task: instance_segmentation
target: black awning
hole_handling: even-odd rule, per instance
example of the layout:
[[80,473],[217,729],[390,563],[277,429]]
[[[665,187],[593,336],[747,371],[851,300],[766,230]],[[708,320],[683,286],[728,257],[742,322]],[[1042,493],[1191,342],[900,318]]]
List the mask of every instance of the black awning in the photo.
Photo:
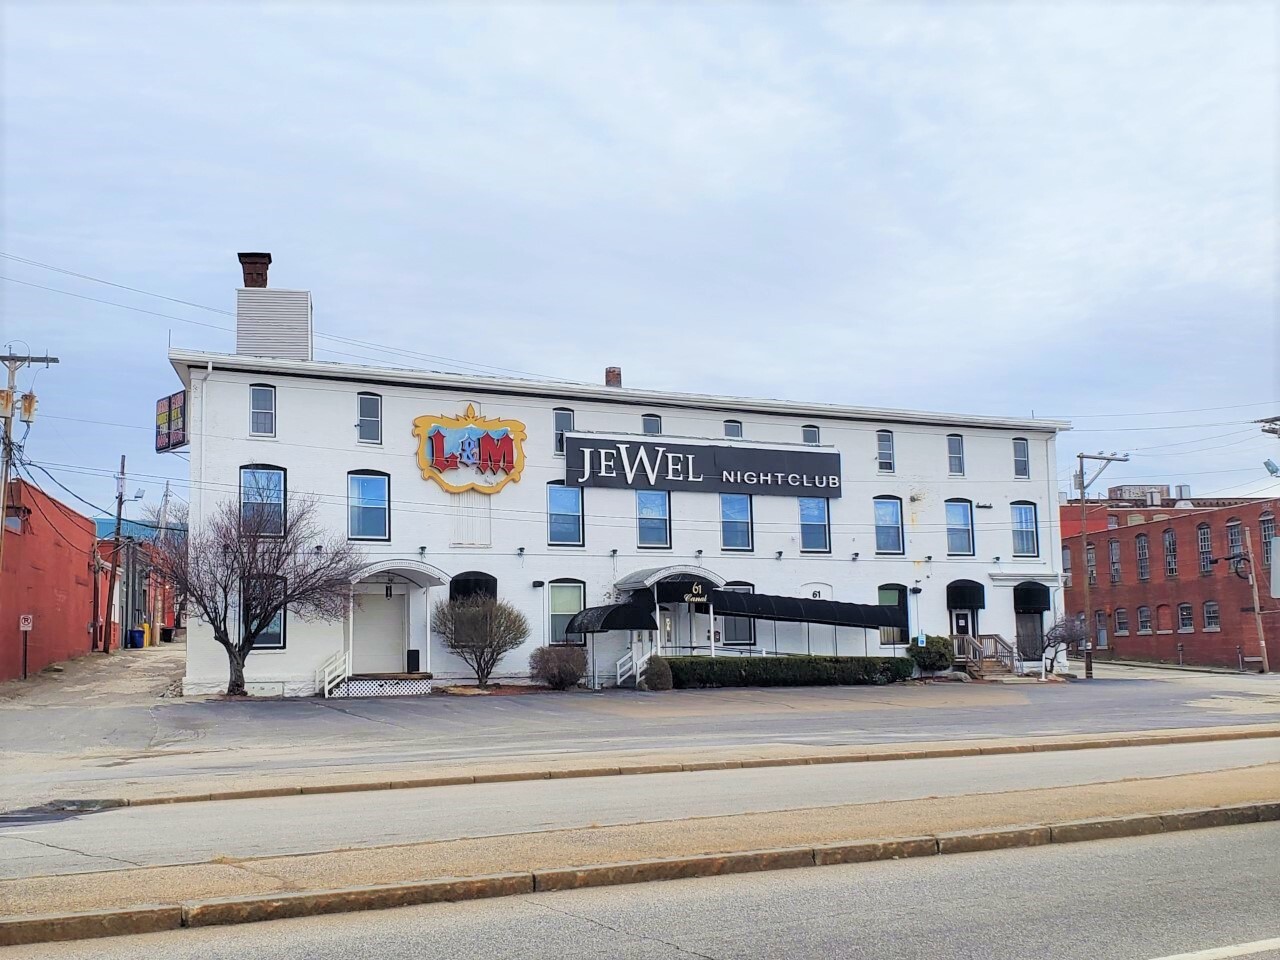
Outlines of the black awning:
[[976,610],[985,608],[985,590],[982,584],[969,580],[957,580],[947,585],[947,606],[949,610]]
[[897,606],[847,603],[805,598],[784,597],[724,590],[712,591],[711,602],[717,615],[739,616],[757,619],[791,622],[799,622],[854,627],[907,627],[906,614]]
[[1049,588],[1045,584],[1029,581],[1014,586],[1014,605],[1016,613],[1041,613],[1051,608]]
[[638,604],[620,603],[586,608],[575,615],[566,626],[566,633],[595,633],[613,630],[657,630],[657,625],[651,612]]

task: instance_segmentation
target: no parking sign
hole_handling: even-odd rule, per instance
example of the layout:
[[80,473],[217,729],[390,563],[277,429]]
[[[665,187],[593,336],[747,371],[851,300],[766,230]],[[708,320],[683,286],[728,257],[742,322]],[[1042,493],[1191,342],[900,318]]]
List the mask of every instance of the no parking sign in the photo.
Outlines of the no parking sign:
[[21,632],[28,632],[32,630],[33,626],[33,615],[29,614],[22,614],[19,619],[19,627]]

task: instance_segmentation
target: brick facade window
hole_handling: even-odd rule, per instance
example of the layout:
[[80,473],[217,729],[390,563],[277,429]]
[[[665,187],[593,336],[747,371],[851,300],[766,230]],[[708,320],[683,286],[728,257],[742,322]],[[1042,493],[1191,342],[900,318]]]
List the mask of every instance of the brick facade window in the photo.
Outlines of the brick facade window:
[[1271,512],[1264,512],[1259,519],[1260,527],[1262,564],[1269,567],[1272,562],[1272,541],[1276,534],[1275,518]]
[[1111,539],[1108,543],[1108,551],[1110,582],[1117,585],[1121,580],[1120,542],[1116,539]]
[[1116,635],[1128,635],[1129,631],[1129,623],[1127,610],[1124,608],[1118,608],[1114,611],[1115,631]]
[[1197,543],[1199,563],[1199,571],[1201,575],[1210,575],[1212,571],[1212,537],[1210,528],[1207,523],[1202,523],[1197,528]]
[[1163,541],[1165,557],[1165,573],[1167,578],[1176,578],[1178,574],[1177,551],[1177,540],[1176,533],[1171,529],[1166,529],[1163,534]]
[[1229,556],[1234,557],[1239,557],[1243,555],[1244,549],[1243,544],[1244,540],[1243,533],[1243,527],[1240,520],[1233,518],[1227,522],[1226,526]]
[[1138,606],[1138,631],[1140,634],[1144,633],[1148,634],[1152,632],[1152,624],[1150,608],[1146,606]]
[[1192,604],[1187,603],[1182,603],[1178,605],[1178,628],[1179,632],[1190,632],[1194,631],[1194,617]]
[[1156,626],[1157,632],[1172,632],[1173,627],[1172,616],[1172,610],[1169,604],[1159,604],[1156,609]]
[[1090,585],[1097,585],[1096,555],[1095,546],[1089,543],[1086,548],[1086,564],[1088,580]]
[[1216,601],[1206,601],[1203,606],[1203,616],[1204,630],[1220,630],[1220,621],[1219,606]]
[[1147,581],[1150,577],[1149,546],[1149,539],[1147,535],[1141,534],[1135,538],[1135,547],[1137,560],[1138,576],[1139,581]]

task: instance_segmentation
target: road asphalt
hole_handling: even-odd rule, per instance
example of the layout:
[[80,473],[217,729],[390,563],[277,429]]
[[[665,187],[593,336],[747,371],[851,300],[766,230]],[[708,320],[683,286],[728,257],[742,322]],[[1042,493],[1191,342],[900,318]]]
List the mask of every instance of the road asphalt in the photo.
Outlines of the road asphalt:
[[529,895],[517,897],[61,944],[10,948],[4,960],[133,960],[158,956],[171,960],[430,960],[436,958],[547,960],[612,957],[640,960],[735,960],[739,958],[874,958],[880,960],[1184,960],[1238,957],[1278,960],[1280,949],[1242,946],[1280,938],[1275,892],[1280,888],[1280,824],[1273,823],[1119,840]]
[[246,858],[587,827],[964,795],[966,804],[983,803],[981,794],[1171,776],[1280,763],[1280,739],[1266,739],[1069,752],[734,770],[448,786],[425,789],[329,794],[113,809],[71,818],[0,827],[0,879],[208,861],[217,857]]
[[21,694],[0,700],[0,755],[8,775],[0,786],[0,810],[56,797],[120,795],[122,785],[182,779],[327,771],[339,775],[391,765],[577,756],[623,751],[670,751],[786,744],[817,747],[1273,723],[1280,718],[1280,676],[1187,674],[1106,667],[1102,678],[1086,683],[1005,686],[977,684],[910,684],[876,687],[682,691],[652,694],[623,691],[504,697],[442,697],[353,700],[137,700],[87,700],[77,695],[62,701],[42,687],[35,707]]

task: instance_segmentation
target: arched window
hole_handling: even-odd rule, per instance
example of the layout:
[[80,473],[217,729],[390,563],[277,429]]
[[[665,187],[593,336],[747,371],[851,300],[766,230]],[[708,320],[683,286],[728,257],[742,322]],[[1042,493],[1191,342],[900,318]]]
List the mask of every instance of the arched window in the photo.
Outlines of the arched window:
[[1275,516],[1269,511],[1264,511],[1259,518],[1262,564],[1269,567],[1272,562],[1272,542],[1276,535]]
[[1219,604],[1215,601],[1206,601],[1203,605],[1203,622],[1205,631],[1215,631],[1220,630],[1220,619]]
[[1018,479],[1030,479],[1030,466],[1029,441],[1025,438],[1013,438],[1013,454],[1014,477]]
[[565,451],[565,433],[574,431],[574,410],[567,408],[554,408],[553,413],[554,454],[563,455]]
[[1211,529],[1208,523],[1202,523],[1197,526],[1197,548],[1199,564],[1200,575],[1210,575],[1212,571],[1212,536]]
[[258,437],[276,437],[276,391],[273,385],[258,383],[250,385],[250,435]]
[[585,607],[585,585],[583,581],[571,578],[559,578],[548,583],[548,623],[549,635],[548,642],[553,645],[576,645],[581,646],[586,644],[586,634],[568,634],[565,629],[574,616]]
[[1139,634],[1148,634],[1152,632],[1152,626],[1151,611],[1148,606],[1138,606],[1138,619],[1137,626]]
[[873,499],[876,547],[877,554],[903,554],[905,549],[902,516],[902,503],[900,498],[893,496],[878,496]]
[[1171,632],[1173,628],[1172,617],[1172,610],[1169,604],[1159,604],[1156,609],[1156,628],[1158,632]]
[[359,392],[357,396],[357,420],[356,424],[358,441],[362,443],[381,444],[382,440],[382,397],[376,393],[368,392]]
[[1178,628],[1179,632],[1194,632],[1194,615],[1193,606],[1189,603],[1180,603],[1177,608],[1178,614]]
[[[878,603],[882,606],[893,606],[899,610],[905,621],[908,616],[907,600],[908,596],[908,589],[904,584],[889,583],[880,585],[877,589]],[[898,645],[908,641],[908,632],[906,628],[890,627],[880,627],[880,644],[885,645]]]
[[956,499],[945,502],[946,519],[947,549],[949,555],[972,556],[975,552],[972,504],[969,500]]
[[1242,556],[1244,551],[1243,525],[1239,518],[1230,518],[1226,524],[1228,555],[1233,558]]
[[1090,585],[1096,585],[1097,581],[1096,556],[1096,549],[1094,543],[1088,543],[1086,547],[1086,564],[1088,580]]
[[1116,635],[1129,635],[1129,626],[1128,613],[1125,608],[1117,608],[1114,612],[1115,631]]
[[355,470],[348,473],[347,501],[348,505],[348,538],[356,540],[375,540],[386,541],[390,539],[390,476],[386,473],[370,470]]
[[948,473],[953,476],[963,476],[965,472],[964,443],[963,436],[958,434],[947,435],[948,465]]
[[240,483],[241,524],[243,529],[264,536],[282,536],[286,525],[287,499],[286,470],[282,467],[269,464],[254,463],[241,466],[239,471]]
[[881,430],[876,433],[877,443],[877,457],[878,471],[884,473],[893,473],[895,469],[895,460],[894,437],[893,432],[888,430]]
[[1110,583],[1115,584],[1120,583],[1121,577],[1120,540],[1112,538],[1108,542],[1108,552]]
[[641,416],[642,432],[647,435],[657,435],[662,433],[662,420],[660,416],[655,414],[645,414]]
[[726,438],[742,439],[743,435],[743,425],[741,421],[729,419],[723,422],[724,434]]
[[1163,533],[1163,541],[1165,561],[1165,573],[1167,578],[1176,578],[1178,574],[1177,539],[1176,533],[1171,529],[1165,529]]
[[1135,537],[1135,545],[1138,580],[1143,581],[1149,580],[1150,576],[1149,547],[1149,537],[1145,534],[1140,534]]
[[802,442],[806,444],[813,444],[815,445],[820,443],[820,428],[816,425],[809,424],[802,426],[801,430],[802,434]]
[[1011,513],[1013,536],[1013,555],[1017,557],[1035,557],[1039,556],[1038,543],[1038,528],[1037,507],[1035,503],[1027,501],[1016,501],[1011,504]]
[[449,600],[454,601],[478,596],[497,600],[497,579],[491,575],[478,571],[468,571],[455,576],[450,580],[449,589]]
[[[722,634],[719,642],[727,646],[752,646],[756,644],[755,620],[747,617],[722,617]],[[744,593],[754,593],[754,585],[744,581],[730,581],[720,590]]]

